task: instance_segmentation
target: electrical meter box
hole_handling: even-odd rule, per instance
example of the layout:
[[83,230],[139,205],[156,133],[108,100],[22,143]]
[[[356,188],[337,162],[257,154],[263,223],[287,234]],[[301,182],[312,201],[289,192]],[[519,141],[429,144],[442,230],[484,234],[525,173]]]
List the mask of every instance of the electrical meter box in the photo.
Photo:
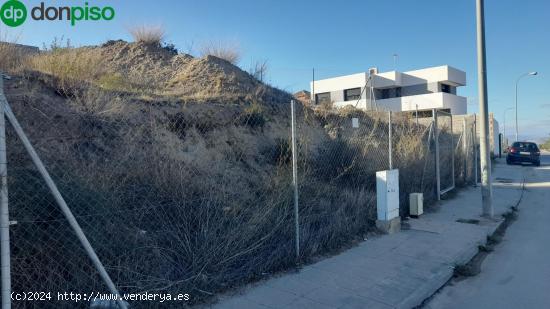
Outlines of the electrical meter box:
[[417,217],[423,214],[423,193],[411,193],[409,199],[410,215],[413,216]]
[[377,182],[377,217],[379,221],[390,221],[398,217],[399,217],[399,170],[395,169],[396,170],[390,170],[377,172],[376,176]]

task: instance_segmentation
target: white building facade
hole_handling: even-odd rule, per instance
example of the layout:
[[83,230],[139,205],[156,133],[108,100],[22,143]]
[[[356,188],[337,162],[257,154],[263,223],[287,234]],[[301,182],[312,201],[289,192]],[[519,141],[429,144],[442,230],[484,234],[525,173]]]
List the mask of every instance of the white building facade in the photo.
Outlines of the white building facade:
[[367,72],[315,81],[310,84],[311,90],[312,102],[318,105],[328,103],[337,108],[344,107],[349,105],[368,110],[372,109],[390,111],[407,111],[440,109],[458,115],[467,114],[467,98],[457,95],[457,88],[466,85],[466,73],[455,68],[446,65],[407,72],[399,72],[395,71],[379,73],[375,70]]

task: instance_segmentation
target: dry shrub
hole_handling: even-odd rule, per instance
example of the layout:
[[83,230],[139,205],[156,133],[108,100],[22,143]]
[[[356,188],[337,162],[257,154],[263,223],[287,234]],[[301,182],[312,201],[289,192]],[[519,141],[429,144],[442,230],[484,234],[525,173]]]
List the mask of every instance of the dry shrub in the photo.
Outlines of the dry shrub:
[[17,38],[12,38],[5,34],[0,33],[0,71],[9,73],[14,72],[20,69],[25,64],[27,59],[30,54],[28,50],[18,45],[17,44]]
[[89,87],[77,93],[69,99],[68,104],[77,109],[85,113],[89,113],[97,115],[121,115],[128,111],[132,108],[128,98],[106,90],[96,87]]
[[[361,187],[375,190],[375,172],[389,168],[388,117],[387,112],[366,112],[353,108],[343,108],[338,110],[316,109],[316,114],[330,138],[322,142],[310,165],[315,177],[339,186],[341,190]],[[434,198],[434,181],[435,173],[433,161],[433,147],[429,150],[429,128],[422,125],[416,125],[409,115],[395,113],[392,119],[393,138],[392,142],[393,152],[393,165],[400,170],[401,214],[408,215],[407,199],[409,193],[423,192],[427,203],[431,202]],[[359,118],[360,129],[351,129],[352,118]],[[440,139],[448,138],[442,133]]]
[[[164,293],[190,292],[195,303],[227,289],[295,266],[291,159],[289,136],[289,105],[264,104],[271,101],[288,102],[287,98],[274,96],[267,87],[251,88],[258,103],[249,98],[248,105],[226,104],[189,104],[185,107],[167,102],[145,102],[116,92],[127,87],[124,81],[128,74],[107,72],[101,69],[101,59],[92,51],[85,49],[58,48],[33,58],[32,69],[54,76],[60,89],[73,89],[69,98],[50,96],[49,88],[41,89],[41,97],[10,101],[63,194],[112,277],[123,292],[160,291]],[[387,169],[387,117],[351,109],[311,111],[298,105],[299,137],[300,230],[302,242],[302,260],[307,261],[314,256],[340,250],[363,236],[373,225],[375,206],[374,171]],[[10,164],[13,176],[10,195],[15,220],[23,218],[14,228],[15,290],[63,290],[67,285],[76,290],[102,290],[104,286],[95,274],[74,236],[36,172],[31,170],[23,149],[9,145]],[[396,117],[394,127],[396,165],[400,168],[402,197],[412,190],[428,190],[434,187],[422,181],[434,176],[423,172],[430,153],[421,149],[426,140],[426,128]],[[364,132],[351,131],[351,117],[360,117]],[[235,70],[219,70],[216,76],[232,76]],[[186,84],[203,85],[194,79],[188,79]],[[234,88],[236,81],[228,80],[223,82]],[[139,303],[136,308],[147,307],[148,303]],[[185,76],[202,76],[201,71]],[[166,308],[181,306],[173,303]]]
[[[157,106],[161,112],[143,114],[141,110],[148,110],[147,106],[138,103],[135,110],[119,112],[110,105],[117,97],[109,93],[90,89],[85,96],[50,104],[44,109],[37,98],[24,104],[13,104],[18,116],[29,110],[21,120],[33,140],[46,141],[38,148],[42,157],[100,257],[123,292],[162,291],[167,293],[182,291],[192,293],[194,303],[226,289],[295,266],[291,176],[288,134],[288,108],[281,114],[276,114],[266,106],[239,106],[234,118],[207,119],[223,108],[230,110],[238,107],[196,106],[206,111],[198,117],[192,106],[185,110],[186,118],[166,118],[167,109]],[[93,270],[51,198],[35,173],[30,173],[34,181],[29,181],[22,151],[12,151],[10,158],[17,173],[17,188],[13,194],[14,217],[34,221],[46,218],[51,221],[28,228],[28,223],[18,225],[16,258],[31,252],[28,263],[15,265],[17,277],[14,287],[58,290],[67,285],[77,290],[88,288],[103,289],[101,281],[89,275]],[[339,249],[365,233],[371,225],[373,206],[373,195],[365,189],[346,188],[319,178],[309,173],[304,173],[302,191],[305,197],[301,204],[303,251],[304,261],[316,255]],[[35,107],[40,107],[47,117],[41,117]],[[136,308],[148,308],[146,304],[135,304]],[[263,126],[257,125],[260,116]]]
[[0,71],[5,72],[10,72],[17,68],[19,68],[24,60],[24,55],[21,50],[10,44],[6,44],[0,41]]
[[423,193],[426,203],[430,203],[435,199],[434,190],[435,183],[434,152],[433,146],[429,150],[430,141],[428,140],[429,134],[429,128],[424,126],[417,126],[409,115],[404,117],[394,117],[392,120],[393,126],[393,145],[394,167],[399,169],[400,179],[400,198],[402,207],[400,209],[401,215],[409,215],[408,210],[408,199],[410,193]]
[[263,82],[269,68],[267,60],[256,60],[251,66],[249,70],[249,74],[253,76],[253,77],[261,82]]
[[128,30],[132,36],[135,42],[139,42],[152,45],[158,45],[160,46],[164,39],[166,34],[164,27],[160,25],[140,25],[138,26],[133,26]]
[[263,128],[266,123],[266,119],[265,114],[262,108],[259,104],[255,103],[245,108],[244,112],[241,115],[239,119],[241,124],[249,126],[252,128]]
[[128,77],[126,77],[119,73],[107,73],[98,78],[97,84],[102,88],[106,90],[117,91],[130,91],[134,89],[130,82]]
[[233,41],[209,41],[202,44],[199,48],[200,55],[203,57],[210,55],[218,58],[223,59],[235,65],[238,63],[241,58],[241,51],[240,46],[237,42]]
[[29,59],[29,69],[46,74],[52,78],[51,83],[58,92],[64,95],[71,96],[93,83],[106,73],[105,70],[103,60],[100,54],[84,48],[72,48],[59,48],[36,55]]
[[307,199],[303,199],[300,205],[302,214],[305,218],[301,222],[302,249],[304,257],[312,257],[317,255],[341,250],[355,241],[364,239],[374,223],[376,216],[376,195],[365,187],[363,188],[338,187],[316,182],[311,179],[311,186],[322,186],[322,190],[312,187],[301,188],[302,196],[307,196]]

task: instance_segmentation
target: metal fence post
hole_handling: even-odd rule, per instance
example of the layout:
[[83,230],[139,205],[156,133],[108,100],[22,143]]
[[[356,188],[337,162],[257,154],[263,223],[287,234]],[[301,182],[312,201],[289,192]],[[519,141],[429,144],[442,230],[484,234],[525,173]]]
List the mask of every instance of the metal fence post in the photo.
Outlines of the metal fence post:
[[3,76],[0,71],[0,174],[1,180],[0,203],[0,238],[1,246],[0,244],[1,274],[1,285],[2,309],[11,309],[11,276],[10,253],[10,239],[9,230],[10,222],[9,218],[8,195],[7,168],[6,140],[5,129],[5,121],[4,112],[6,104],[6,99],[3,92]]
[[451,132],[450,136],[451,140],[451,156],[452,172],[451,176],[452,180],[452,186],[450,187],[454,188],[456,187],[456,183],[455,174],[456,173],[455,168],[455,160],[454,141],[453,118],[452,114],[449,114],[450,120],[450,124],[451,128],[450,132]]
[[467,148],[468,146],[468,142],[467,137],[468,139],[467,130],[467,117],[466,115],[463,119],[463,138],[462,142],[463,162],[463,175],[464,184],[468,183],[467,182],[468,171],[467,169],[468,157],[468,152]]
[[296,121],[295,100],[291,100],[291,117],[292,125],[291,123],[292,146],[292,161],[293,177],[294,199],[295,230],[295,242],[296,258],[299,259],[300,255],[300,242],[299,219],[299,207],[298,184],[297,161],[297,153],[296,130]]
[[393,168],[393,153],[392,140],[393,136],[392,127],[392,113],[393,112],[389,111],[388,118],[388,147],[389,147],[388,151],[389,165],[389,169],[392,170]]
[[107,272],[73,214],[44,165],[34,148],[25,134],[21,126],[12,111],[7,101],[4,101],[4,112],[7,119],[8,119],[32,160],[38,171],[43,178],[64,215],[96,269],[111,293],[117,297],[117,303],[120,308],[127,309],[127,306]]
[[478,115],[474,114],[474,130],[473,134],[474,152],[474,187],[477,187],[478,181],[478,154],[477,135],[477,116]]
[[419,125],[418,112],[418,104],[416,104],[416,125],[418,126]]
[[441,200],[441,193],[440,172],[440,166],[439,141],[439,137],[438,120],[437,109],[433,109],[433,119],[434,127],[435,149],[435,154],[436,176],[436,185],[437,201]]

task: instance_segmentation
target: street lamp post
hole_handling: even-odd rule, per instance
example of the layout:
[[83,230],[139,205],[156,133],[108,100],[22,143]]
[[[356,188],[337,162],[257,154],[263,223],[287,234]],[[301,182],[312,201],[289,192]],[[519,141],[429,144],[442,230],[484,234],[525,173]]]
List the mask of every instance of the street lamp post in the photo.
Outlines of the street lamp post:
[[[506,130],[506,112],[510,110],[514,110],[516,108],[512,107],[509,107],[511,108],[507,108],[504,112],[503,123],[503,133],[505,141],[507,141]],[[507,144],[506,146],[508,146]]]
[[534,71],[535,72],[531,72],[520,75],[517,79],[516,82],[515,95],[516,93],[515,100],[515,141],[518,141],[519,139],[518,119],[518,88],[519,82],[523,77],[530,76],[534,76],[538,74],[538,72]]
[[479,97],[481,125],[480,130],[480,156],[481,180],[482,206],[483,211],[482,213],[484,217],[492,218],[494,214],[492,199],[493,199],[491,172],[491,165],[489,147],[489,122],[487,86],[486,50],[485,43],[484,0],[476,0],[477,37],[478,78]]

